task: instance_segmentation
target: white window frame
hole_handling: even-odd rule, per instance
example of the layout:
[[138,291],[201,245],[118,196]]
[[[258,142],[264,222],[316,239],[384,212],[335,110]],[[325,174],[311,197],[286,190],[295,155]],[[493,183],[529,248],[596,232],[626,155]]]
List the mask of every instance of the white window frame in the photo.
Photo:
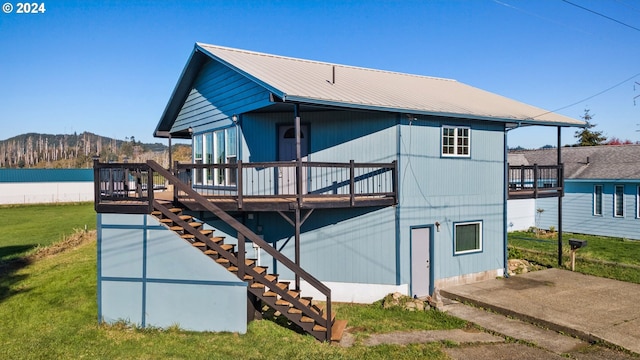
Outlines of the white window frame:
[[[228,164],[237,162],[237,136],[235,127],[230,127],[201,133],[194,135],[192,140],[193,144],[193,158],[194,164],[219,164],[223,163]],[[233,169],[227,169],[227,171],[203,169],[201,171],[197,170],[194,173],[194,184],[198,185],[219,186],[237,186],[236,176],[232,176]],[[200,151],[199,155],[195,148],[199,146]]]
[[[469,158],[471,151],[471,128],[467,126],[457,126],[443,125],[441,129],[441,155],[444,157],[460,157]],[[453,130],[453,135],[445,134],[448,130]],[[466,132],[466,136],[459,132]],[[453,141],[452,145],[449,140]],[[464,144],[465,138],[466,140],[466,144]]]
[[[483,251],[483,226],[482,221],[469,221],[463,222],[454,223],[454,230],[453,245],[454,255],[460,255],[472,253],[478,253]],[[478,225],[478,247],[475,249],[464,250],[458,251],[457,246],[458,226],[464,226],[467,225]]]
[[[625,217],[624,216],[625,209],[624,200],[624,185],[615,185],[614,188],[613,198],[614,198],[613,204],[614,206],[613,211],[614,217],[621,218]],[[618,189],[621,188],[622,190],[622,194],[620,197],[618,194]],[[621,211],[622,211],[619,215],[618,210],[618,204],[620,203]]]
[[[593,201],[593,211],[592,215],[597,216],[603,216],[603,198],[604,188],[602,184],[596,184],[595,186],[594,184]],[[600,191],[598,193],[598,189],[599,187]]]

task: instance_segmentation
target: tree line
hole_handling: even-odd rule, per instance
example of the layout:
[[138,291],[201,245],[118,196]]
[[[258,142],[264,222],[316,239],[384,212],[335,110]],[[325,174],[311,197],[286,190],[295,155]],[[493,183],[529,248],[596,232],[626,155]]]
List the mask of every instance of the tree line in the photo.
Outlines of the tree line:
[[[145,144],[138,141],[133,136],[120,140],[101,136],[88,132],[58,135],[31,133],[20,135],[0,142],[0,168],[88,168],[92,166],[93,157],[98,155],[101,162],[119,162],[123,161],[138,162],[153,160],[164,166],[168,166],[168,147],[160,143],[150,144]],[[191,155],[190,146],[179,144],[172,149],[178,161],[191,161]]]

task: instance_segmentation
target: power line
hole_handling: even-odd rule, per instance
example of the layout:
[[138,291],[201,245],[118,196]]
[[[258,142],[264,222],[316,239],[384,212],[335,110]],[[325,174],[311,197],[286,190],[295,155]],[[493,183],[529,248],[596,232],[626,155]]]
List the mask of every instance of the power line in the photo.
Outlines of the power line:
[[593,95],[576,102],[569,105],[564,106],[560,108],[537,115],[531,118],[533,119],[547,114],[556,112],[576,105],[591,99],[595,97],[605,93],[639,76],[640,76],[640,73],[638,73],[608,88]]
[[567,0],[561,0],[564,2],[579,8],[610,20],[622,25],[630,28],[640,32],[640,28],[635,27],[613,18],[598,12],[579,5],[571,2]]

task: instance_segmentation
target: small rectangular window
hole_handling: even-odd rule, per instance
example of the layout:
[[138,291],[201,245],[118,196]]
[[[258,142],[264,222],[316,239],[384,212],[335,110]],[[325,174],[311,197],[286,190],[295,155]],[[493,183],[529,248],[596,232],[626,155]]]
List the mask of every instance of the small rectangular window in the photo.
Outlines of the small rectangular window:
[[470,128],[466,127],[462,127],[442,126],[442,156],[451,156],[470,157]]
[[454,252],[456,255],[460,254],[476,252],[482,251],[482,222],[464,222],[454,224],[454,243],[455,247]]
[[602,216],[602,203],[603,189],[603,185],[595,185],[594,187],[593,208],[593,215],[598,216]]
[[617,217],[623,217],[624,215],[624,185],[616,185],[615,187],[614,198],[614,216]]

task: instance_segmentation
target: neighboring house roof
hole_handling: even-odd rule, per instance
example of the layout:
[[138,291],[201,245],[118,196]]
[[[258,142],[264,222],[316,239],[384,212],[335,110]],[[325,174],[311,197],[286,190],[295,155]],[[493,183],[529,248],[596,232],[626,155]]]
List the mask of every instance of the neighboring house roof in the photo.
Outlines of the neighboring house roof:
[[[562,162],[564,166],[564,174],[566,179],[585,179],[640,180],[640,145],[603,145],[599,146],[564,147],[561,150]],[[542,149],[537,150],[510,152],[508,156],[509,165],[551,165],[557,162],[557,149]]]
[[0,169],[0,183],[31,183],[54,182],[93,182],[93,169]]
[[199,70],[206,61],[200,54],[226,65],[267,89],[283,101],[384,111],[498,121],[526,125],[583,126],[584,122],[529,105],[464,84],[454,80],[407,74],[293,58],[198,43],[184,70],[156,131],[168,131],[195,79]]

